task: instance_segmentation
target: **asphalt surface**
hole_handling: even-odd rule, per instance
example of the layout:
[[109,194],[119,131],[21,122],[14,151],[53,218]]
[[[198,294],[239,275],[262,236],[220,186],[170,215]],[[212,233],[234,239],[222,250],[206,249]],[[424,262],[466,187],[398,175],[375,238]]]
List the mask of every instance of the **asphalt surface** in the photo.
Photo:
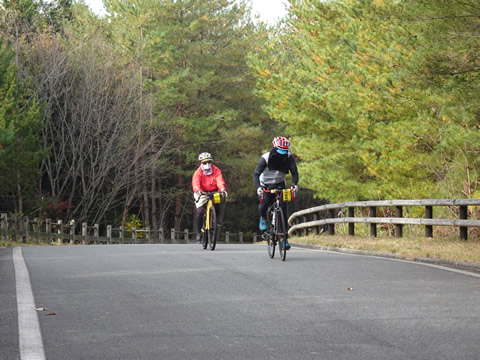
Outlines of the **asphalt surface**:
[[[37,310],[45,356],[49,359],[275,359],[480,359],[480,275],[446,268],[382,258],[296,248],[289,251],[286,262],[268,258],[265,245],[220,245],[214,252],[200,249],[200,245],[118,245],[43,247],[25,247],[20,251],[29,273],[35,303],[30,305]],[[18,310],[16,296],[20,280],[12,248],[0,249],[0,359],[20,359],[19,340],[28,329],[17,321],[23,310]]]

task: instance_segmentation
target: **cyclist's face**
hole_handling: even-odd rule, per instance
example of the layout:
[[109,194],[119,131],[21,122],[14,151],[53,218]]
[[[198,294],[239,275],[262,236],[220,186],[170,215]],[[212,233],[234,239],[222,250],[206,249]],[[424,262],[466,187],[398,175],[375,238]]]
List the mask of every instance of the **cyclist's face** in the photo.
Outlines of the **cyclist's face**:
[[210,170],[212,166],[212,161],[205,161],[203,162],[202,162],[201,166],[203,170]]

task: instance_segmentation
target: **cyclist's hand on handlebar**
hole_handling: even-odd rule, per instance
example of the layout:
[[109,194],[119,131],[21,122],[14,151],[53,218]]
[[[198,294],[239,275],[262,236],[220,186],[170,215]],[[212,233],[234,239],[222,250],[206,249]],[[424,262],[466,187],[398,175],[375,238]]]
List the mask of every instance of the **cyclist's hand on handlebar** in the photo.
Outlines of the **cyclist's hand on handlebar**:
[[228,197],[228,194],[226,190],[224,189],[219,192],[226,198]]
[[294,184],[292,184],[291,189],[290,187],[291,192],[296,193],[298,191],[298,187]]
[[200,200],[201,194],[201,190],[197,190],[194,194],[194,199],[196,203]]
[[259,187],[257,190],[257,192],[258,196],[262,196],[265,189],[263,187]]

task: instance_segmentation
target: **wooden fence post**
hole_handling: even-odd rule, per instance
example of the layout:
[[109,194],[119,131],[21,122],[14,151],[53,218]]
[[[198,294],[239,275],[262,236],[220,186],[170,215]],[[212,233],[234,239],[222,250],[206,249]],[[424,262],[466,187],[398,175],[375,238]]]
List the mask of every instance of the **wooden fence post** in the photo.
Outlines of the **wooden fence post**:
[[87,244],[88,238],[87,240],[88,234],[87,223],[85,222],[83,223],[82,224],[82,243],[83,245]]
[[51,221],[50,219],[46,219],[45,223],[46,229],[46,242],[49,243],[51,242]]
[[107,225],[107,243],[110,244],[111,244],[112,240],[112,225]]
[[[328,234],[330,235],[334,235],[335,233],[335,224],[328,224]],[[335,209],[330,209],[329,208],[328,213],[329,218],[335,218]]]
[[171,237],[171,242],[174,243],[175,243],[175,229],[173,228],[171,228],[170,239]]
[[99,240],[99,224],[94,224],[94,244],[98,244],[97,243]]
[[230,232],[226,231],[228,232],[225,232],[225,241],[228,245],[229,242]]
[[[312,229],[314,230],[314,234],[319,234],[320,232],[320,226],[316,226]],[[312,217],[313,219],[313,221],[315,221],[319,219],[319,214],[317,213],[313,213]]]
[[257,242],[257,234],[255,231],[253,234],[252,242],[255,243]]
[[136,244],[137,244],[137,234],[136,227],[134,226],[131,231],[132,235],[133,243]]
[[122,224],[119,228],[119,233],[120,243],[123,244],[124,242],[124,228]]
[[[348,231],[350,236],[355,236],[355,223],[349,223],[348,226]],[[348,210],[348,217],[354,218],[354,207],[349,207]]]
[[[465,220],[469,219],[468,218],[468,210],[467,206],[460,206],[459,212],[460,218],[460,219]],[[468,238],[468,228],[466,227],[460,226],[460,239],[463,240],[467,240]]]
[[34,231],[37,244],[40,244],[40,219],[36,217],[35,219],[34,217]]
[[70,223],[70,231],[69,229],[70,237],[70,244],[75,244],[76,236],[76,222],[74,220],[70,220],[69,225]]
[[28,217],[24,217],[23,220],[23,242],[26,243],[28,242],[29,234],[29,227],[30,223]]
[[[425,209],[425,218],[428,219],[432,219],[433,217],[433,207],[431,206],[426,206]],[[425,228],[425,237],[433,237],[433,226],[431,225],[426,225]]]
[[243,244],[243,232],[239,232],[239,243],[242,244]]
[[[401,238],[403,235],[403,225],[401,224],[396,224],[395,227],[395,237],[397,238]],[[399,218],[403,218],[403,207],[401,206],[396,206],[396,217]]]
[[2,213],[1,216],[1,220],[2,238],[5,241],[9,240],[8,239],[8,218],[6,213]]
[[13,234],[14,238],[15,243],[18,239],[18,222],[17,217],[16,215],[12,215],[13,224],[14,236]]
[[147,227],[146,228],[146,240],[149,245],[151,242],[151,230],[149,226]]
[[59,245],[63,244],[63,220],[59,219],[57,219],[57,234],[59,235],[57,238],[57,244]]
[[[370,226],[370,235],[373,237],[377,237],[377,224],[373,223],[371,223]],[[369,216],[372,217],[376,217],[376,208],[375,206],[371,206],[369,212]]]
[[159,239],[163,245],[165,239],[164,236],[164,231],[163,227],[159,229]]
[[184,237],[185,243],[189,244],[187,243],[189,243],[188,239],[189,241],[189,231],[188,229],[184,229]]

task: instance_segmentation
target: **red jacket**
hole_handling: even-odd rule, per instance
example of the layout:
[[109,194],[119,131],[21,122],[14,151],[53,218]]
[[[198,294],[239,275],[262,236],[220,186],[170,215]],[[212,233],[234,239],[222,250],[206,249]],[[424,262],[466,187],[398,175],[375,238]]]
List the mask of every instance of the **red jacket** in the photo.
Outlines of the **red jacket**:
[[192,184],[193,192],[195,193],[199,190],[208,192],[220,190],[219,191],[227,190],[226,189],[225,183],[220,169],[212,164],[212,174],[208,175],[204,175],[201,166],[196,170],[193,176],[192,180]]

